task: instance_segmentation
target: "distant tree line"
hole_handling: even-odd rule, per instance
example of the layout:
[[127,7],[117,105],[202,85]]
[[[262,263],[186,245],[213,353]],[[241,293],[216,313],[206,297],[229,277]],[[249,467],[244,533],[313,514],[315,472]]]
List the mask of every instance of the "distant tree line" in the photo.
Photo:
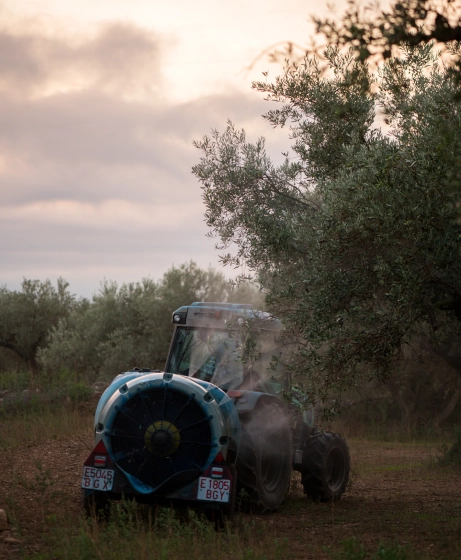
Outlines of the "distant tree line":
[[0,370],[27,367],[32,377],[36,377],[41,370],[51,377],[58,371],[66,370],[89,380],[113,376],[134,366],[163,369],[172,333],[171,314],[177,307],[197,301],[234,301],[254,303],[260,300],[258,290],[249,284],[233,290],[223,274],[212,269],[203,270],[192,261],[167,271],[159,282],[146,278],[139,282],[119,285],[115,282],[105,280],[96,294],[90,299],[78,298],[70,292],[68,283],[60,278],[55,287],[50,281],[24,280],[20,291],[9,290],[5,287],[0,287]]

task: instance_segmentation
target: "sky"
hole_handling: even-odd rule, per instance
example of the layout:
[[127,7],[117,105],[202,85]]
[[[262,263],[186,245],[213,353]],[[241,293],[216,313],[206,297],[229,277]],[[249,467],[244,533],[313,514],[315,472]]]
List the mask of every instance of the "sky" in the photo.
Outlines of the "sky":
[[[251,90],[251,80],[262,79],[262,72],[268,72],[269,81],[282,71],[261,54],[272,45],[288,40],[307,47],[313,31],[309,15],[327,15],[326,4],[312,0],[232,0],[175,0],[168,2],[153,0],[18,0],[0,3],[0,285],[19,290],[23,278],[55,281],[59,276],[69,281],[71,293],[88,297],[98,291],[101,281],[136,282],[147,276],[158,281],[168,269],[194,259],[202,268],[214,267],[229,277],[239,272],[221,267],[214,239],[207,238],[200,184],[190,170],[201,154],[192,144],[214,129],[224,130],[228,119],[246,130],[249,141],[265,135],[270,152],[275,158],[289,147],[287,131],[274,131],[260,116],[270,108],[261,95]],[[343,8],[344,0],[335,4]]]

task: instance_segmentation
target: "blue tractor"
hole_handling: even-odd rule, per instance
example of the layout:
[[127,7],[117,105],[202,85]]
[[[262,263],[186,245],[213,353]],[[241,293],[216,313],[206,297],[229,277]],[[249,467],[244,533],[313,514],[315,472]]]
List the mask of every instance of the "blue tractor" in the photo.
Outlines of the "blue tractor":
[[289,489],[292,470],[300,471],[305,494],[315,500],[330,501],[339,499],[345,491],[349,476],[350,458],[345,440],[338,434],[316,430],[313,408],[302,407],[302,396],[292,389],[287,373],[280,366],[284,360],[273,360],[280,353],[281,323],[267,314],[255,311],[249,304],[194,303],[174,311],[172,319],[175,328],[164,372],[139,367],[117,376],[101,397],[95,413],[95,448],[84,463],[82,481],[83,504],[86,510],[99,509],[109,500],[132,497],[139,501],[151,503],[169,503],[179,500],[222,514],[232,514],[237,493],[241,490],[254,509],[261,512],[273,511],[282,503]]

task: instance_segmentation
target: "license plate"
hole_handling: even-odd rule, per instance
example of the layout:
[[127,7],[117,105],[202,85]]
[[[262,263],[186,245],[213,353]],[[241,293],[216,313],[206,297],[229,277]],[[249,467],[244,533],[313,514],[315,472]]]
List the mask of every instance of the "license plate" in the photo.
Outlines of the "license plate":
[[112,486],[114,477],[114,471],[107,469],[100,469],[88,466],[84,466],[81,486],[85,489],[93,489],[103,491],[108,491],[112,490]]
[[217,479],[206,477],[200,477],[198,483],[197,500],[224,502],[228,502],[231,486],[231,481],[227,479]]

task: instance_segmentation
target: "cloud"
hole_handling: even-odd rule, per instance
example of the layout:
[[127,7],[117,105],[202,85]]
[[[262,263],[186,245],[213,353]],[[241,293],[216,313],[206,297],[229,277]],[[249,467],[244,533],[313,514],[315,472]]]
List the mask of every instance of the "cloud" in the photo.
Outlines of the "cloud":
[[224,128],[228,116],[251,127],[254,121],[261,122],[262,103],[253,96],[236,93],[225,96],[214,96],[175,106],[165,105],[158,107],[138,101],[126,101],[102,95],[96,90],[81,93],[56,95],[38,100],[6,101],[0,104],[0,203],[23,202],[30,199],[37,200],[59,198],[100,201],[108,198],[137,197],[142,203],[173,189],[180,189],[184,182],[190,182],[190,169],[200,155],[192,145],[192,141],[201,137],[219,124]]
[[7,27],[0,28],[0,90],[14,93],[16,99],[23,97],[33,98],[65,92],[92,89],[126,98],[151,98],[159,94],[162,84],[160,66],[162,48],[173,40],[131,23],[112,22],[96,27],[91,36],[78,35],[71,38],[62,36],[56,33],[45,35],[35,28]]
[[[267,108],[262,99],[250,91],[246,94],[232,90],[179,104],[170,102],[162,81],[161,58],[171,39],[132,24],[108,23],[85,36],[68,37],[30,27],[0,30],[0,261],[0,284],[7,282],[9,287],[18,287],[23,277],[41,278],[62,276],[70,281],[72,289],[87,295],[94,291],[103,276],[120,281],[137,280],[148,275],[158,278],[172,265],[194,259],[202,266],[219,265],[213,241],[205,237],[204,211],[199,184],[190,171],[201,155],[191,144],[214,128],[224,129],[228,117],[244,128],[254,139],[265,128],[260,116]],[[271,149],[277,151],[279,139],[276,135]]]

